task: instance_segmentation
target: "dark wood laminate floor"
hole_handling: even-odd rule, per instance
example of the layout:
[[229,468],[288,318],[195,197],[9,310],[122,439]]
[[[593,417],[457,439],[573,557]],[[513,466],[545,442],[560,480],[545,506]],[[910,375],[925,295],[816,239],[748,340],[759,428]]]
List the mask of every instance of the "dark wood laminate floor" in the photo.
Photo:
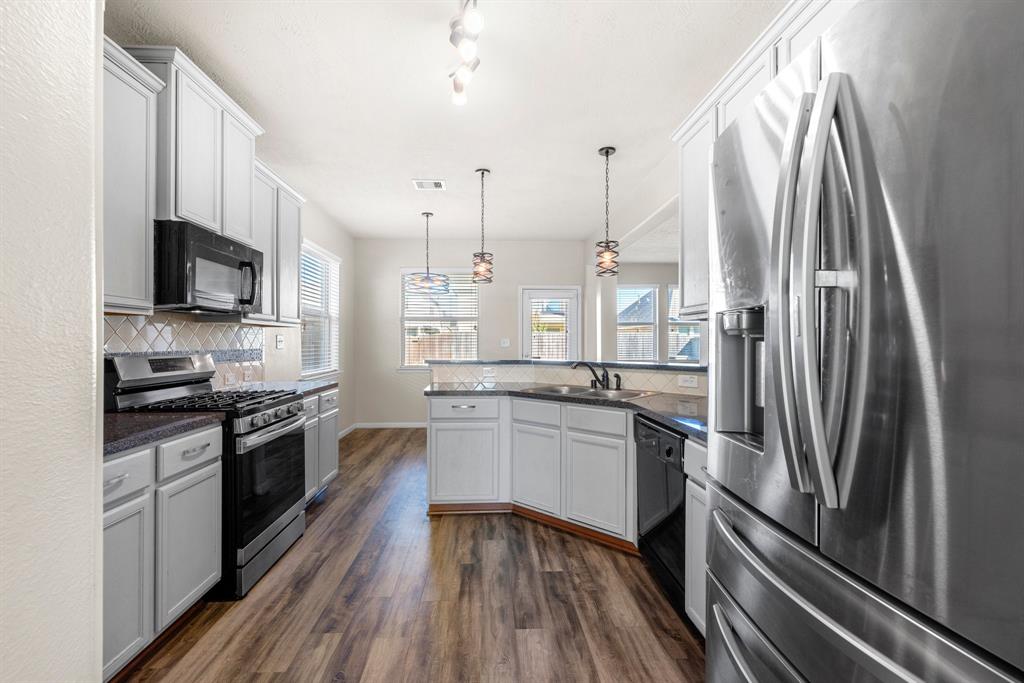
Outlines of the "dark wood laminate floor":
[[667,603],[639,559],[515,516],[500,514],[426,517],[426,431],[419,429],[355,430],[341,442],[341,471],[322,502],[308,510],[306,534],[242,602],[205,604],[185,627],[131,675],[131,680],[198,681],[702,681],[704,664],[701,647]]

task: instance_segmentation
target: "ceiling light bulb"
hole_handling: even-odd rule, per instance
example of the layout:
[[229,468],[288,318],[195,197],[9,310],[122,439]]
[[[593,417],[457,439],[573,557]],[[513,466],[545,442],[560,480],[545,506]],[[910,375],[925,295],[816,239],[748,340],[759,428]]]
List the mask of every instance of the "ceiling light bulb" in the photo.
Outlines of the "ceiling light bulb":
[[464,36],[463,36],[459,42],[457,48],[459,55],[463,62],[470,62],[476,59],[478,47],[476,41]]
[[454,79],[453,84],[452,103],[457,106],[463,106],[467,103],[467,98],[464,87],[460,81]]
[[483,17],[475,7],[471,7],[466,10],[462,18],[462,24],[466,32],[473,35],[477,35],[482,31],[483,25]]
[[453,78],[463,84],[468,84],[472,79],[474,71],[468,64],[461,64],[456,70]]

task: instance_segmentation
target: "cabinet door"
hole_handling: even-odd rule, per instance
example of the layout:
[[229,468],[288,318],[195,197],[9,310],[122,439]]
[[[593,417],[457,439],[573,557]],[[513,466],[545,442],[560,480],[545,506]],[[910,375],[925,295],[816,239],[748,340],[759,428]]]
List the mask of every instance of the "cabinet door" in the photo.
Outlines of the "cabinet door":
[[339,410],[335,410],[319,415],[319,438],[318,455],[319,487],[324,487],[338,474],[339,464],[338,435],[338,422]]
[[680,254],[681,312],[688,315],[706,312],[708,305],[709,270],[708,255],[709,217],[709,183],[710,173],[709,160],[710,148],[715,138],[713,110],[709,110],[703,117],[699,118],[680,141],[680,186],[679,209],[680,233]]
[[285,322],[300,322],[299,288],[299,264],[302,238],[300,221],[301,211],[301,204],[288,193],[278,190],[278,264],[277,306],[278,320]]
[[469,502],[494,501],[498,498],[499,425],[495,422],[465,423],[437,423],[430,424],[430,471],[431,501]]
[[319,489],[320,484],[319,467],[319,426],[317,417],[311,419],[307,418],[307,422],[305,426],[304,464],[305,472],[305,485],[306,491],[305,498],[308,503]]
[[772,68],[771,50],[765,50],[759,57],[746,68],[738,74],[723,94],[717,106],[717,130],[719,134],[740,114],[753,103],[756,96],[766,87],[773,77]]
[[253,219],[254,168],[255,158],[255,137],[226,110],[223,114],[223,231],[225,235],[250,245],[255,243]]
[[623,439],[568,432],[566,442],[566,518],[619,535],[626,535],[626,444]]
[[701,634],[705,634],[706,606],[706,544],[707,524],[706,491],[688,478],[686,484],[686,501],[685,516],[686,520],[685,563],[685,609],[692,622],[697,626]]
[[561,515],[561,433],[559,429],[513,423],[512,428],[512,497],[514,501],[557,515]]
[[221,529],[222,469],[219,461],[156,489],[156,517],[157,525],[156,548],[156,628],[160,632],[193,604],[221,578]]
[[153,598],[154,526],[152,496],[147,493],[105,513],[103,517],[103,674],[105,681],[147,645],[153,635]]
[[275,184],[257,171],[254,175],[253,196],[253,233],[255,246],[263,255],[261,310],[253,312],[252,317],[276,320],[276,268],[277,256],[276,252],[277,236],[277,188]]
[[115,64],[106,61],[104,68],[104,190],[103,220],[104,240],[104,305],[111,308],[149,311],[152,307],[153,285],[153,226],[155,195],[155,170],[156,95]]
[[780,70],[791,62],[797,56],[817,43],[817,39],[833,24],[846,13],[854,3],[850,0],[817,0],[807,6],[795,20],[785,29],[776,46],[778,66]]
[[178,71],[176,75],[177,97],[176,126],[176,212],[179,217],[215,231],[221,231],[221,161],[222,157],[221,140],[221,108],[211,96],[183,72]]

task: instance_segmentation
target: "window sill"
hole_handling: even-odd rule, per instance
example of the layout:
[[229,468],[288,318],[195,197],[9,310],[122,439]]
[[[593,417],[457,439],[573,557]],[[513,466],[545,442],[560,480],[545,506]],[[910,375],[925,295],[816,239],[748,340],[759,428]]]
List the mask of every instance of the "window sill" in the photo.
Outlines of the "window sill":
[[399,366],[397,369],[398,372],[407,373],[427,373],[431,372],[431,368],[428,366]]
[[341,373],[340,369],[335,369],[331,370],[328,370],[305,373],[300,373],[300,380],[315,380],[339,377]]

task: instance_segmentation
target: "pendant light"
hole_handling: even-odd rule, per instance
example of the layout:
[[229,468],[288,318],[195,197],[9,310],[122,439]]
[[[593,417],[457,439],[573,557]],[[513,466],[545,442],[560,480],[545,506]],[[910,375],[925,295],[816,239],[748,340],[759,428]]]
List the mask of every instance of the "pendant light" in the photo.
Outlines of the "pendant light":
[[449,293],[449,276],[442,274],[430,272],[429,263],[429,222],[434,213],[424,211],[421,215],[425,217],[426,223],[426,267],[425,272],[410,273],[405,276],[405,291],[444,294]]
[[479,284],[491,283],[493,280],[493,254],[485,251],[485,233],[484,229],[485,217],[485,204],[484,181],[485,175],[491,172],[485,168],[478,168],[475,172],[480,174],[481,220],[481,244],[480,251],[473,254],[473,282]]
[[607,146],[599,149],[598,153],[605,158],[605,239],[596,243],[597,266],[596,273],[598,277],[618,276],[618,262],[617,262],[619,242],[609,239],[609,182],[610,178],[609,157],[617,151],[615,147]]

